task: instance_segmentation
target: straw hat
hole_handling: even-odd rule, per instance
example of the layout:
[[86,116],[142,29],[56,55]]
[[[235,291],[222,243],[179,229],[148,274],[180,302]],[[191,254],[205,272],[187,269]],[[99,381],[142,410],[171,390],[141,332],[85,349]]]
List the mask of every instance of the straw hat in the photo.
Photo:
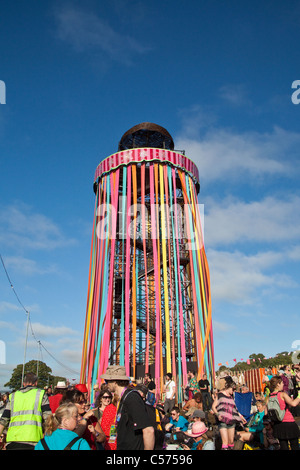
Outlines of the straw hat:
[[113,380],[120,381],[130,381],[130,376],[129,378],[126,374],[126,370],[124,366],[115,365],[113,366],[108,366],[106,372],[99,377],[102,379],[115,381]]

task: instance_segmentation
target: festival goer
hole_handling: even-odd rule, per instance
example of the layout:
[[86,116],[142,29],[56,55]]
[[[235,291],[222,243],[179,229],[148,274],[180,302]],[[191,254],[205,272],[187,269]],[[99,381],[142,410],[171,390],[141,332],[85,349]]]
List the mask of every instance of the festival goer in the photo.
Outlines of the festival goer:
[[92,406],[95,407],[96,407],[96,405],[97,399],[100,393],[99,384],[97,383],[96,382],[93,388],[93,401]]
[[104,379],[107,383],[111,392],[116,393],[120,397],[120,401],[118,405],[116,424],[117,438],[117,450],[153,450],[155,442],[154,435],[154,429],[147,413],[144,401],[138,391],[128,388],[130,379],[126,374],[125,366],[108,366],[106,371],[100,378]]
[[201,378],[198,383],[199,387],[199,389],[202,395],[203,405],[203,410],[206,411],[211,410],[212,400],[210,389],[210,384],[207,378],[207,374],[203,374],[202,380]]
[[112,403],[113,395],[108,388],[106,389],[102,389],[99,394],[97,398],[96,404],[96,408],[93,408],[94,415],[96,416],[97,420],[101,420],[104,411],[106,407]]
[[3,450],[7,449],[6,448],[6,434],[4,433],[3,432],[0,436],[0,451]]
[[280,450],[288,450],[290,445],[290,450],[299,450],[299,445],[298,440],[300,436],[300,431],[290,410],[289,407],[293,407],[297,406],[300,402],[300,397],[293,399],[285,392],[283,391],[284,385],[282,376],[274,376],[270,381],[270,397],[277,396],[281,411],[282,410],[286,410],[282,421],[273,423],[273,433],[274,437],[278,439],[280,443]]
[[153,405],[155,404],[156,400],[156,386],[154,380],[152,380],[151,375],[150,373],[145,373],[144,382],[145,385],[147,386],[148,390],[146,397],[146,404]]
[[203,410],[202,394],[201,392],[197,392],[192,399],[188,400],[184,405],[182,409],[186,412],[186,416],[188,416],[192,414],[194,410]]
[[2,415],[8,401],[8,395],[9,394],[5,393],[1,395],[0,402],[0,419]]
[[224,389],[217,394],[217,397],[212,406],[212,410],[215,414],[218,421],[218,425],[222,441],[222,450],[233,449],[234,445],[235,428],[238,421],[245,425],[246,421],[245,419],[238,411],[234,399],[233,395],[236,388],[235,382],[230,377],[226,377]]
[[164,431],[163,433],[159,410],[155,407],[147,402],[148,389],[145,384],[138,384],[135,388],[141,395],[145,403],[147,412],[154,430],[155,436],[155,441],[154,450],[160,450],[163,448],[164,440]]
[[32,373],[27,373],[24,378],[23,383],[23,388],[10,394],[8,402],[0,420],[0,436],[4,429],[8,426],[6,438],[6,450],[34,450],[34,447],[43,436],[42,424],[47,417],[52,414],[48,397],[43,390],[37,388],[37,383],[38,379],[36,375]]
[[[105,450],[117,450],[117,437],[115,431],[116,421],[117,407],[117,403],[112,402],[106,406],[103,412],[101,420],[101,427],[106,437],[104,445]],[[114,394],[115,399],[116,394]]]
[[193,414],[192,412],[191,418],[194,422],[197,421],[202,421],[204,422],[206,418],[206,413],[202,410],[198,409],[200,410],[194,410]]
[[176,392],[176,385],[174,381],[172,379],[172,375],[171,373],[167,373],[165,379],[164,390],[165,396],[164,405],[164,409],[166,414],[170,412],[174,407],[175,406]]
[[48,397],[52,396],[53,394],[52,386],[48,386],[50,387],[45,387],[45,391]]
[[264,427],[262,432],[263,436],[263,441],[264,449],[267,450],[280,450],[280,444],[278,439],[274,437],[273,430],[273,425],[271,419],[270,420],[266,414],[263,419],[263,421]]
[[170,422],[165,425],[165,429],[168,433],[169,432],[174,429],[176,431],[186,431],[188,428],[189,423],[187,419],[184,416],[180,415],[180,410],[178,407],[174,407],[171,411]]
[[54,395],[49,396],[49,402],[51,409],[52,413],[55,413],[56,409],[58,408],[63,396],[67,389],[67,386],[65,382],[63,381],[58,381],[56,386],[55,389]]
[[88,390],[86,385],[84,384],[76,384],[75,387],[75,389],[79,391],[84,394],[84,398],[87,402],[88,396]]
[[70,450],[91,450],[86,440],[79,437],[74,431],[77,426],[79,416],[77,408],[74,403],[69,402],[61,405],[56,409],[55,414],[48,417],[45,424],[45,436],[35,445],[35,450],[64,450],[69,446]]
[[89,445],[92,450],[102,449],[102,445],[98,445],[104,443],[106,438],[104,433],[97,418],[95,417],[92,409],[86,412],[85,406],[86,404],[84,393],[75,388],[75,389],[70,391],[68,390],[65,394],[60,404],[70,402],[75,404],[78,410],[79,419],[78,424],[75,431],[78,435],[87,441]]
[[186,445],[185,443],[180,446],[185,450],[215,450],[215,446],[212,437],[212,433],[208,433],[208,429],[203,422],[197,420],[192,427],[191,432],[186,433],[187,437],[193,438],[193,442],[191,446]]
[[263,420],[265,415],[266,408],[266,404],[262,401],[257,401],[256,404],[257,408],[257,412],[252,416],[243,431],[237,431],[237,435],[240,440],[244,442],[249,442],[254,441],[260,443],[258,444],[263,444],[264,441],[262,432],[264,428]]
[[197,379],[193,370],[189,370],[187,376],[188,374],[189,383],[188,388],[189,386],[189,400],[193,398],[195,394],[195,393],[200,391]]

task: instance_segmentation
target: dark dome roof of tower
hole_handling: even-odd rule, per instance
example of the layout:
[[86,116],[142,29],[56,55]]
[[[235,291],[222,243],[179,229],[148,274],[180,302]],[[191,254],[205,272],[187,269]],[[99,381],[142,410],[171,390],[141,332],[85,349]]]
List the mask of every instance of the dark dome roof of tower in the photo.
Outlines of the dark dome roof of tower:
[[126,132],[122,137],[119,143],[119,151],[135,148],[143,148],[147,147],[156,148],[162,148],[170,150],[174,150],[174,144],[173,139],[166,129],[160,126],[153,123],[145,122],[133,127]]

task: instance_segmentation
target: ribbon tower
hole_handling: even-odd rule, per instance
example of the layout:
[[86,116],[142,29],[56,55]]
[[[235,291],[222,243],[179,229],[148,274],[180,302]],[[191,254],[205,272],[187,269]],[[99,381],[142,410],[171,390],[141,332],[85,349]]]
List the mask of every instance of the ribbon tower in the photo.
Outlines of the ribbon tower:
[[88,289],[81,369],[81,383],[87,383],[91,391],[109,364],[125,365],[128,376],[136,377],[150,371],[156,382],[157,395],[161,394],[164,374],[171,372],[178,385],[178,401],[182,402],[182,386],[186,385],[188,368],[192,366],[200,378],[204,372],[214,381],[214,367],[212,315],[209,270],[203,241],[198,194],[200,188],[198,170],[195,164],[181,152],[175,151],[172,137],[164,128],[150,123],[142,123],[124,134],[119,144],[118,152],[103,160],[96,169],[94,181],[95,202],[88,285]]

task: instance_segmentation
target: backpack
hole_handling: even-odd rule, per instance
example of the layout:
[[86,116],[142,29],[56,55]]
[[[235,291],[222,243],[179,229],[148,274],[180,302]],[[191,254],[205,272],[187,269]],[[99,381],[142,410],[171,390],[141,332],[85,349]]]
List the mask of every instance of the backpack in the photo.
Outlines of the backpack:
[[278,423],[282,421],[284,417],[285,413],[285,409],[281,410],[278,399],[276,394],[276,396],[269,396],[269,399],[267,407],[268,411],[268,416],[272,421],[274,423]]
[[154,406],[156,401],[156,398],[154,393],[150,391],[147,392],[146,400],[146,404],[148,404]]
[[[82,438],[78,436],[71,440],[71,442],[62,450],[71,450],[71,448],[75,442]],[[44,448],[44,450],[51,450],[46,443],[45,439],[44,438],[40,441]]]

